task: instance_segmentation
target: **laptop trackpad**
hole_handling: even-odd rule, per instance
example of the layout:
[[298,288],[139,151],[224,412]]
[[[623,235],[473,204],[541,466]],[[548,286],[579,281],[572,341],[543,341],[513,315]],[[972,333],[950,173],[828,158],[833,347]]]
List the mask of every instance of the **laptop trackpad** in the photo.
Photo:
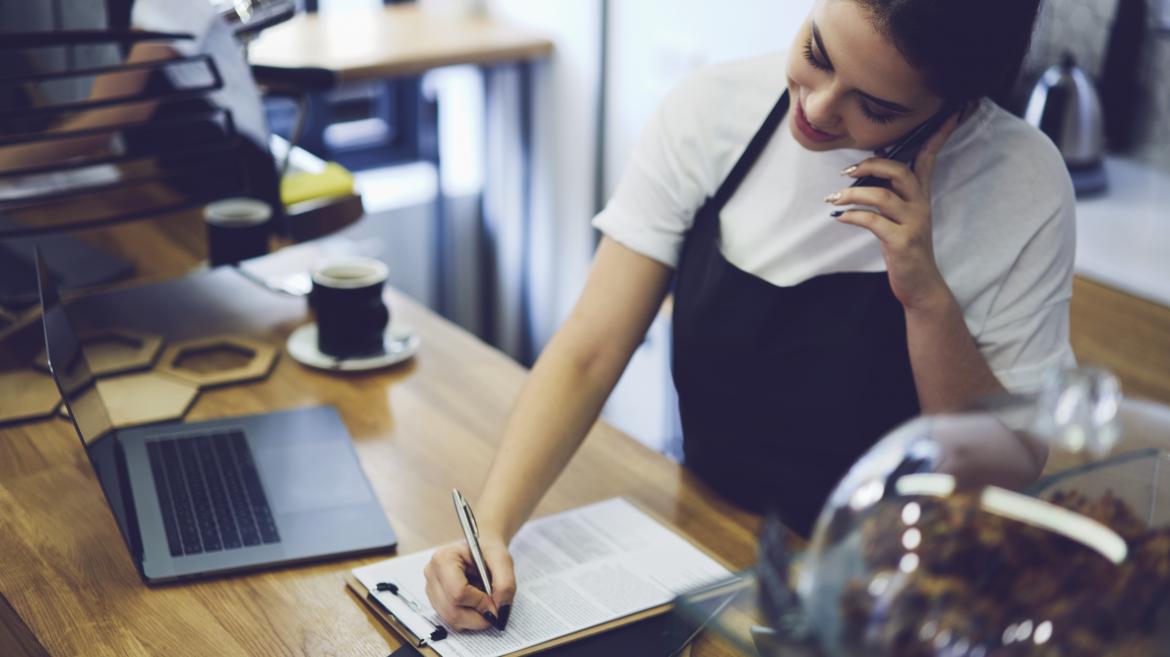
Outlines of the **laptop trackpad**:
[[353,454],[343,442],[326,441],[267,447],[256,451],[257,466],[264,485],[270,497],[270,504],[276,514],[288,514],[342,506],[351,506],[369,502],[372,496],[364,476]]

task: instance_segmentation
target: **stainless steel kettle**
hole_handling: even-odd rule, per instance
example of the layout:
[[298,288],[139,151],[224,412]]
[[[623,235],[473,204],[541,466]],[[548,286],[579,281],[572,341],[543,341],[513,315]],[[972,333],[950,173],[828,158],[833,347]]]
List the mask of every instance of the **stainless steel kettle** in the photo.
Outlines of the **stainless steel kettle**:
[[1104,167],[1105,142],[1103,118],[1100,99],[1094,86],[1082,69],[1078,67],[1072,54],[1065,52],[1061,63],[1048,69],[1033,88],[1025,113],[1025,120],[1040,129],[1051,138],[1060,151],[1070,172],[1078,196],[1103,192],[1108,185]]

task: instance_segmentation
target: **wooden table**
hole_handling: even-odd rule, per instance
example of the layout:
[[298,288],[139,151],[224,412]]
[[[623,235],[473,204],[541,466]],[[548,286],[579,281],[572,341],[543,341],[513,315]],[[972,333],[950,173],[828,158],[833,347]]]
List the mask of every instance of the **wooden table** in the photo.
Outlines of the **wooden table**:
[[418,74],[438,67],[462,64],[487,65],[544,58],[552,53],[553,43],[542,35],[496,21],[487,16],[454,17],[430,14],[413,5],[389,5],[383,8],[365,11],[301,14],[284,23],[265,30],[249,47],[250,63],[286,68],[324,68],[337,72],[342,82],[370,81]]
[[[76,435],[65,420],[52,419],[0,429],[0,655],[11,656],[197,656],[320,655],[366,657],[385,655],[398,642],[346,589],[342,577],[349,569],[383,557],[344,560],[150,589],[140,581]],[[404,366],[380,372],[342,375],[309,370],[284,356],[266,381],[203,392],[187,418],[193,420],[326,403],[336,405],[352,434],[361,462],[400,538],[399,552],[405,555],[461,536],[450,510],[449,489],[478,490],[525,372],[508,358],[394,291],[387,296],[394,316],[412,325],[423,339],[421,354]],[[752,564],[758,519],[724,504],[677,465],[601,423],[536,511],[545,514],[618,495],[627,496],[736,568]],[[160,284],[88,297],[70,307],[83,323],[162,331],[172,340],[213,331],[258,336],[279,344],[306,318],[304,300],[270,293],[223,269]],[[0,344],[0,369],[32,358],[40,346],[35,325]]]

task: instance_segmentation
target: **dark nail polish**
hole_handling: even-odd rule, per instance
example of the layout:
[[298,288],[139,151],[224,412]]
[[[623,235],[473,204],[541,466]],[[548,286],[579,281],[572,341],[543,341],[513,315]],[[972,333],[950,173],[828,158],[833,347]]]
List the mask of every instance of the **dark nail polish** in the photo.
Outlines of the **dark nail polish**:
[[830,213],[830,216],[834,218],[838,218],[842,216],[845,212],[844,210],[838,210]]
[[492,612],[488,611],[482,613],[483,617],[493,626],[498,628],[499,624],[498,620]]
[[500,610],[499,624],[498,628],[501,630],[505,629],[507,624],[511,609],[511,604],[507,604],[500,607],[499,612]]

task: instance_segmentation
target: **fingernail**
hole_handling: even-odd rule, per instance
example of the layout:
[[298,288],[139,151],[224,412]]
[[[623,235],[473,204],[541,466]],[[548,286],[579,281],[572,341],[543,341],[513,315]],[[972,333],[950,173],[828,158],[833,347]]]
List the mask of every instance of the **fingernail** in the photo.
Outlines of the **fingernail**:
[[856,164],[848,166],[841,171],[841,175],[847,176],[852,174],[858,170],[859,166]]
[[498,609],[500,613],[498,629],[502,630],[506,627],[510,613],[511,607],[510,603],[502,606]]
[[499,628],[499,622],[495,615],[491,611],[481,613],[483,616],[492,626]]
[[834,203],[839,200],[842,196],[842,192],[836,192],[829,195],[824,199],[826,203]]
[[846,212],[843,210],[838,210],[830,213],[830,216],[834,218],[840,218]]

